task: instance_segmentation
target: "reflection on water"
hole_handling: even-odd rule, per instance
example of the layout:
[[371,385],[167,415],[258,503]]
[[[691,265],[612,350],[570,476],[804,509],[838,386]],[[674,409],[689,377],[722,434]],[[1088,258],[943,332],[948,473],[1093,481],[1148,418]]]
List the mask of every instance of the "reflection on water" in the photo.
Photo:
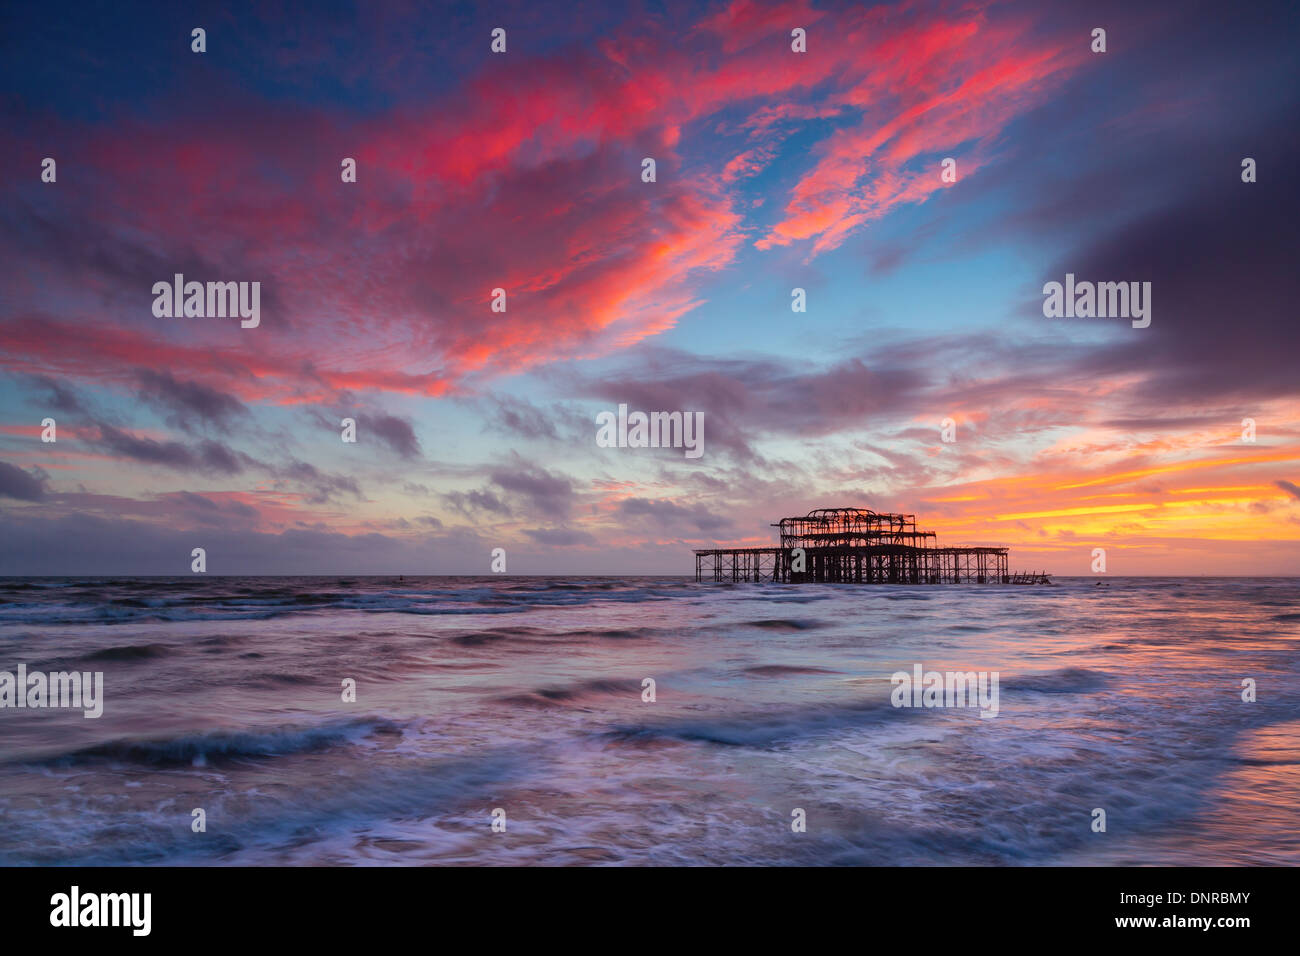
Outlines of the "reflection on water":
[[[1056,587],[714,586],[669,579],[209,578],[168,580],[0,580],[0,669],[104,671],[104,717],[87,721],[79,712],[0,709],[0,863],[1068,864],[1300,863],[1300,710],[1293,693],[1300,664],[1300,581],[1157,579],[1066,580]],[[941,671],[999,671],[1000,715],[983,721],[975,709],[894,709],[889,675],[918,665]],[[1241,701],[1242,678],[1257,681],[1258,702]],[[206,810],[207,833],[191,832],[193,808]],[[1093,808],[1106,810],[1107,833],[1091,832]],[[492,809],[506,810],[507,832],[491,832]],[[357,681],[357,703],[340,700],[344,678]],[[791,833],[793,809],[806,811],[807,833]],[[655,679],[656,701],[642,701],[642,680]]]

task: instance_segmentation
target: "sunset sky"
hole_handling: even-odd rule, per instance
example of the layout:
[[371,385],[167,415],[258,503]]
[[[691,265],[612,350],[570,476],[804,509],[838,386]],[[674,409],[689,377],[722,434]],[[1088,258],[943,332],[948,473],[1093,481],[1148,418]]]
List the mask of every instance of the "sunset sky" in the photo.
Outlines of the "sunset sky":
[[[1010,545],[1012,569],[1086,575],[1100,546],[1111,574],[1300,574],[1300,137],[1295,4],[929,2],[773,4],[249,4],[248,9],[8,4],[0,17],[0,256],[0,574],[189,573],[191,548],[206,548],[209,573],[488,573],[491,548],[506,548],[509,572],[693,572],[692,547],[772,544],[777,518],[833,505],[912,513],[945,544]],[[182,272],[187,280],[261,282],[261,326],[218,317],[155,318],[151,287]],[[618,408],[704,413],[704,451],[597,447],[595,416]],[[1043,317],[1043,283],[1079,280],[1152,282],[1152,321]],[[357,159],[357,183],[341,182],[342,158]],[[507,52],[490,51],[492,28],[507,30]],[[790,50],[794,27],[807,30],[807,53]],[[206,53],[191,52],[192,28],[206,29]],[[791,312],[793,288],[806,289],[807,313]],[[1258,182],[1242,183],[1244,157],[1256,159]],[[357,443],[339,439],[346,417],[357,420]],[[1106,29],[1106,53],[1091,52],[1093,28]],[[57,420],[57,442],[41,442],[44,418]],[[56,159],[57,181],[41,182],[43,158]],[[642,158],[656,159],[656,182],[642,182]],[[496,287],[507,290],[507,312],[489,308]],[[956,159],[956,183],[941,180],[943,159]],[[940,441],[943,419],[956,422],[956,442]]]

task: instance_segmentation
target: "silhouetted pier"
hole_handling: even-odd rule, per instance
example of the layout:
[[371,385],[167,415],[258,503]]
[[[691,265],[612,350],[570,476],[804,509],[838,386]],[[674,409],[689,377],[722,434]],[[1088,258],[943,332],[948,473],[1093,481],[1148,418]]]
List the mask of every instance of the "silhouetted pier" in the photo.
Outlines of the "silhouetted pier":
[[856,507],[811,510],[806,516],[784,518],[772,526],[780,529],[779,547],[695,550],[696,581],[797,583],[802,582],[923,584],[960,583],[1051,584],[1046,572],[1023,572],[1012,575],[1008,570],[1008,549],[1000,547],[938,547],[935,532],[917,530],[915,515],[877,513]]

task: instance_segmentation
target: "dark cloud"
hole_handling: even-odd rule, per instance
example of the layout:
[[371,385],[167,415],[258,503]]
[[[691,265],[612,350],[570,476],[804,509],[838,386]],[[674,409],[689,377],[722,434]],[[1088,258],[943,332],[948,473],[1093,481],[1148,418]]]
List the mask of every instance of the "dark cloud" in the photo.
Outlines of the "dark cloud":
[[81,394],[74,388],[66,383],[47,376],[32,376],[31,382],[35,387],[46,389],[46,395],[32,399],[37,406],[51,411],[78,414],[89,414],[89,406]]
[[1297,499],[1300,499],[1300,488],[1293,482],[1286,480],[1278,480],[1274,482],[1277,487],[1287,492]]
[[44,476],[35,476],[13,465],[0,461],[0,497],[7,497],[24,501],[40,501],[47,495]]
[[[427,532],[405,537],[377,533],[349,535],[307,526],[276,533],[252,531],[227,502],[215,509],[193,500],[169,496],[173,500],[159,504],[180,514],[221,516],[220,508],[226,507],[224,520],[205,520],[178,526],[166,518],[156,521],[90,514],[52,516],[0,511],[0,537],[7,545],[0,549],[0,574],[122,574],[190,574],[191,548],[205,547],[209,574],[463,573],[465,553],[486,553],[490,545],[471,531],[459,528],[439,535]],[[529,567],[529,555],[511,552],[517,569]],[[533,567],[543,568],[542,558],[533,558]]]
[[539,467],[529,467],[514,471],[497,470],[491,476],[492,482],[503,490],[523,498],[532,508],[549,517],[562,517],[567,515],[571,509],[574,496],[573,484],[570,478],[549,472]]
[[390,415],[368,415],[358,421],[358,431],[364,426],[371,433],[387,445],[404,459],[412,459],[420,457],[421,449],[412,425],[409,421]]
[[532,440],[544,438],[558,440],[560,436],[555,423],[547,413],[528,402],[507,396],[492,399],[491,424],[502,431]]
[[473,490],[468,492],[448,492],[441,497],[452,507],[466,516],[472,517],[475,512],[486,512],[509,516],[511,512],[509,506],[497,496],[489,491],[483,490]]
[[[42,268],[65,275],[84,276],[83,283],[94,285],[124,308],[123,315],[136,317],[141,322],[160,322],[152,314],[152,285],[159,281],[170,281],[176,272],[201,281],[225,277],[224,271],[185,242],[174,243],[166,253],[158,251],[155,243],[131,232],[104,223],[97,210],[95,191],[83,185],[80,189],[61,190],[57,199],[41,194],[39,202],[20,195],[0,206],[0,232],[23,237],[23,254],[41,263]],[[61,187],[65,176],[59,175]]]
[[218,495],[212,496],[182,490],[139,499],[113,495],[97,494],[81,491],[49,495],[47,510],[58,515],[68,515],[71,511],[81,515],[112,519],[141,518],[164,523],[170,527],[218,528],[227,529],[255,527],[261,518],[256,507],[236,497]]
[[1148,407],[1217,401],[1249,402],[1300,395],[1300,375],[1296,375],[1295,356],[1300,354],[1300,328],[1293,307],[1300,298],[1300,220],[1300,182],[1286,171],[1300,165],[1300,143],[1293,124],[1260,135],[1250,151],[1271,173],[1252,185],[1240,182],[1240,151],[1225,144],[1209,154],[1213,161],[1176,201],[1060,260],[1058,272],[1073,271],[1080,279],[1152,282],[1150,328],[1128,330],[1119,341],[1084,357],[1077,367],[1099,378],[1141,375],[1132,393]]
[[489,513],[503,516],[530,515],[550,519],[565,519],[571,512],[575,496],[573,481],[566,476],[524,463],[517,458],[512,466],[495,468],[489,475],[491,485],[465,492],[457,491],[447,493],[441,496],[450,506],[465,515],[473,517],[475,513]]
[[412,423],[408,420],[368,406],[352,392],[344,391],[338,395],[336,404],[327,411],[320,409],[306,409],[307,416],[319,426],[338,433],[343,419],[351,418],[357,422],[357,444],[365,444],[372,437],[407,461],[422,457],[422,449],[414,430]]
[[215,499],[189,491],[181,491],[158,497],[159,503],[166,507],[168,519],[180,525],[194,525],[213,528],[228,528],[236,526],[253,526],[260,520],[260,514],[254,506],[236,499]]
[[167,422],[190,432],[200,425],[212,426],[228,432],[233,421],[248,414],[247,407],[234,396],[197,382],[180,382],[167,372],[159,372],[149,369],[138,369],[136,375],[139,386],[138,395],[146,401],[169,412]]
[[1104,420],[1098,423],[1100,427],[1130,432],[1156,431],[1167,432],[1183,429],[1230,428],[1239,425],[1241,415],[1237,412],[1223,413],[1206,412],[1202,414],[1175,416],[1159,416],[1155,415],[1132,418],[1119,418]]
[[206,440],[190,445],[174,441],[161,442],[136,436],[102,422],[97,424],[98,436],[90,441],[102,449],[117,456],[150,464],[159,465],[177,470],[232,475],[242,473],[247,465],[257,465],[251,458],[216,441]]
[[630,498],[622,501],[619,506],[619,513],[631,517],[647,517],[662,525],[673,528],[686,527],[706,533],[721,532],[732,528],[730,520],[709,511],[702,506],[683,506],[671,501],[640,498]]
[[593,545],[597,543],[593,536],[583,531],[565,528],[554,528],[550,529],[527,529],[523,532],[537,542],[550,547],[568,547],[582,544]]
[[286,480],[306,490],[305,500],[312,504],[322,504],[344,494],[358,499],[362,497],[361,489],[355,479],[347,476],[327,474],[307,462],[294,460],[287,466],[273,470],[281,480]]
[[[823,436],[851,427],[864,428],[897,414],[899,408],[915,404],[926,388],[932,355],[914,366],[896,362],[873,362],[854,356],[825,369],[805,361],[786,361],[764,358],[718,359],[647,345],[632,351],[623,370],[599,379],[578,380],[573,386],[578,394],[608,402],[610,411],[625,403],[630,411],[704,412],[704,455],[722,448],[742,460],[762,463],[752,444],[761,436]],[[645,449],[646,454],[655,451],[680,457],[680,450]]]

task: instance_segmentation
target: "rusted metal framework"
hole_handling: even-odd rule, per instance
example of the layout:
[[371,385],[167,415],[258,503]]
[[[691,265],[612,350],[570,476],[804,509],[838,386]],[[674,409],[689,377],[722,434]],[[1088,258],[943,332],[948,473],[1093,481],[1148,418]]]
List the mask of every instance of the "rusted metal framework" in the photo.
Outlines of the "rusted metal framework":
[[1045,574],[1009,574],[1007,547],[938,547],[935,532],[917,530],[915,515],[878,513],[858,508],[815,509],[804,516],[784,518],[772,526],[779,529],[780,547],[695,550],[696,580],[722,582],[806,582],[924,584],[954,583],[1050,583]]
[[788,555],[777,548],[742,548],[721,550],[696,550],[696,581],[709,580],[719,582],[765,581],[780,582],[789,581]]
[[915,516],[902,514],[882,514],[863,509],[851,508],[828,509],[816,509],[805,516],[784,518],[771,526],[779,528],[781,548],[791,548],[885,546],[889,545],[922,548],[935,547],[936,537],[934,532],[917,532]]

